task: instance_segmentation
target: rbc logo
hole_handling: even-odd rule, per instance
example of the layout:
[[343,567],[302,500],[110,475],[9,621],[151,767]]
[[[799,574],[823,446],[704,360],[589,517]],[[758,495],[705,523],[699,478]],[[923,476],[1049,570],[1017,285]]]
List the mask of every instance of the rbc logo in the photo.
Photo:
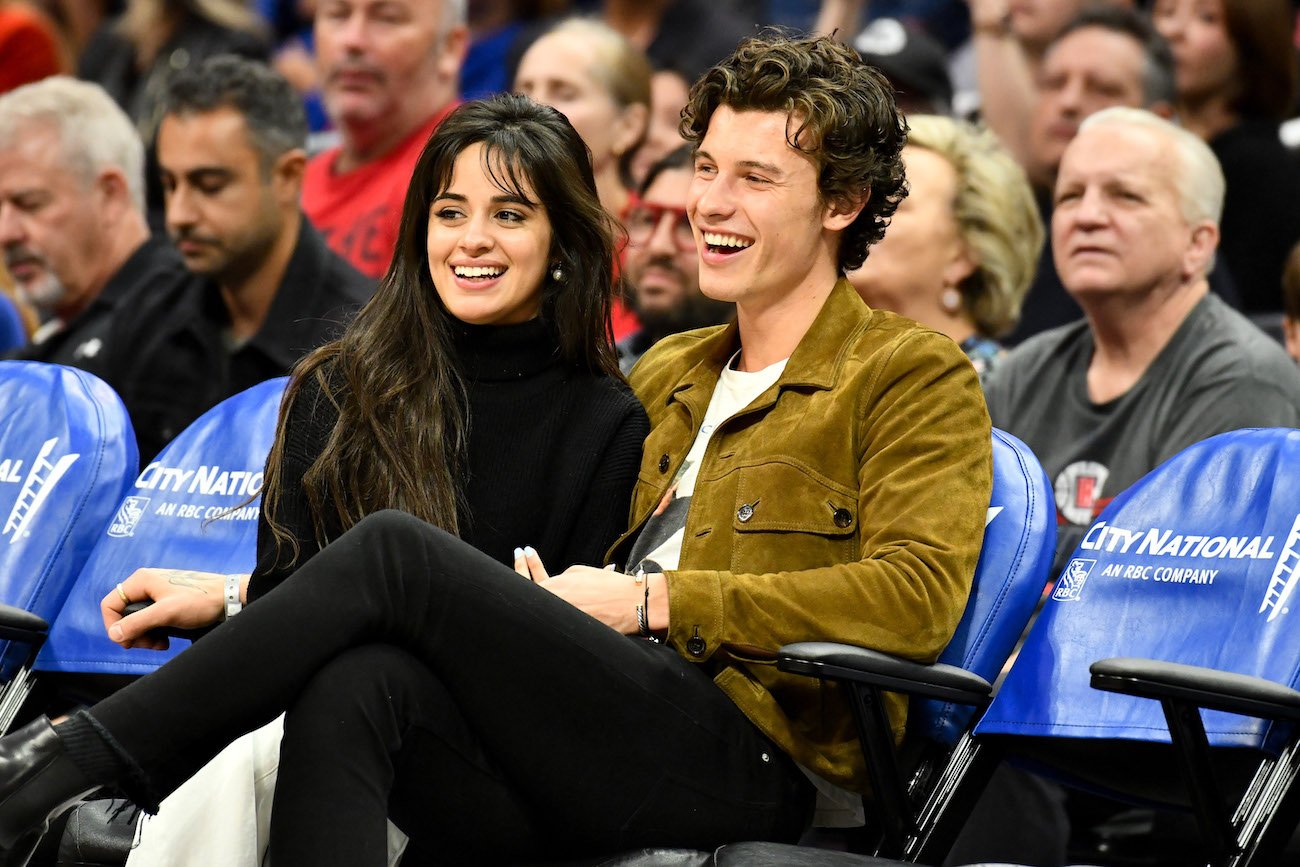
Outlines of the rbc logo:
[[108,535],[117,538],[132,537],[135,528],[144,514],[150,499],[146,497],[128,496],[124,500],[107,531]]
[[1055,601],[1080,601],[1082,590],[1097,560],[1076,558],[1070,561],[1063,571],[1052,597]]

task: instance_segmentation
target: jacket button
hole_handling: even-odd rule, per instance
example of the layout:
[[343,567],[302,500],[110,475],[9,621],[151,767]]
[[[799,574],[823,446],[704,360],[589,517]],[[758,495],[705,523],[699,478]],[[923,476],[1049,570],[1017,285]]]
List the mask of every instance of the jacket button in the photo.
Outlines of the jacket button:
[[670,464],[670,460],[668,455],[664,453],[659,460],[658,467],[660,474],[665,473],[668,471]]
[[705,641],[700,635],[695,635],[686,641],[685,647],[688,653],[696,657],[700,657],[704,655],[707,646]]
[[848,528],[852,523],[852,515],[847,509],[839,508],[833,512],[833,521],[836,526],[840,528]]
[[753,517],[754,509],[752,505],[748,504],[744,504],[738,509],[737,516],[740,522],[748,522]]

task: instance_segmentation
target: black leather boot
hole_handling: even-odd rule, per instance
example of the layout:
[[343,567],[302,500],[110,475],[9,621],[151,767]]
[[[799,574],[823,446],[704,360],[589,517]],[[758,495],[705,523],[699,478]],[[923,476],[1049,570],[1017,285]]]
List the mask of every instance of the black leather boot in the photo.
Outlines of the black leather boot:
[[0,867],[25,867],[51,819],[98,787],[90,783],[65,752],[61,741],[48,719],[41,717],[24,727],[0,739]]

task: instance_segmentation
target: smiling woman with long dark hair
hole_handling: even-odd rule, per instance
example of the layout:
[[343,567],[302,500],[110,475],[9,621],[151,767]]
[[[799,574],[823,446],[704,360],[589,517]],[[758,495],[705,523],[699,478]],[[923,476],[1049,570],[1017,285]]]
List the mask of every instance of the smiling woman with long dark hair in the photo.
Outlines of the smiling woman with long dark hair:
[[[646,415],[619,373],[607,331],[615,232],[599,201],[585,145],[560,113],[517,95],[460,106],[438,127],[418,160],[405,202],[397,251],[375,295],[340,339],[313,352],[297,366],[283,401],[277,435],[268,463],[256,569],[251,576],[226,576],[158,569],[140,569],[117,586],[103,604],[109,635],[127,647],[157,647],[151,628],[207,626],[222,618],[224,599],[237,593],[256,613],[284,596],[276,589],[327,551],[344,550],[348,530],[378,512],[416,523],[445,540],[462,576],[483,575],[464,591],[491,598],[517,582],[540,607],[522,616],[548,617],[545,606],[567,604],[529,581],[551,568],[599,561],[624,528],[647,427]],[[345,702],[310,691],[287,713],[271,839],[276,863],[365,863],[383,855],[385,823],[390,811],[408,831],[419,832],[424,791],[406,792],[407,780],[426,779],[440,736],[436,717],[445,713],[434,674],[425,663],[388,646],[346,654],[320,671],[320,683],[345,688]],[[76,760],[124,762],[132,794],[151,806],[214,755],[206,746],[173,744],[147,777],[137,770],[135,748],[87,714],[71,719],[56,737]],[[154,702],[120,693],[121,723],[141,735],[157,729]],[[356,572],[341,594],[313,582],[335,610],[348,612],[363,593],[388,591]],[[321,625],[298,608],[274,617],[273,631],[294,645]],[[180,703],[207,717],[222,716],[211,681],[186,679],[195,692]],[[23,863],[27,842],[16,837],[0,827],[0,864]],[[145,611],[123,616],[127,599],[154,601]],[[484,646],[504,647],[507,634],[482,633]],[[237,616],[198,645],[241,627]],[[264,666],[281,655],[263,646]]]

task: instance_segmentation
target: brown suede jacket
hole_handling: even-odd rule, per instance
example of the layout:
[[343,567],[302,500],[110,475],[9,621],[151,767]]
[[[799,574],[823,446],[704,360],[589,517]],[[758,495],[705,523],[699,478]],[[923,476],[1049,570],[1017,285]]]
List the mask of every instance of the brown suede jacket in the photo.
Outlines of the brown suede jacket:
[[[948,642],[962,613],[978,556],[991,487],[990,424],[976,373],[955,342],[901,317],[868,308],[844,279],[839,281],[774,386],[714,432],[700,467],[682,544],[681,569],[667,573],[670,602],[669,642],[684,658],[707,666],[716,683],[761,730],[800,764],[846,789],[869,790],[848,704],[837,688],[776,670],[774,654],[783,644],[810,639],[847,642],[923,661],[933,661]],[[621,554],[663,496],[697,434],[721,370],[739,344],[735,324],[668,337],[652,348],[630,378],[652,421],[631,509],[630,532],[610,551]],[[900,737],[907,707],[901,696],[890,696],[889,712]]]

